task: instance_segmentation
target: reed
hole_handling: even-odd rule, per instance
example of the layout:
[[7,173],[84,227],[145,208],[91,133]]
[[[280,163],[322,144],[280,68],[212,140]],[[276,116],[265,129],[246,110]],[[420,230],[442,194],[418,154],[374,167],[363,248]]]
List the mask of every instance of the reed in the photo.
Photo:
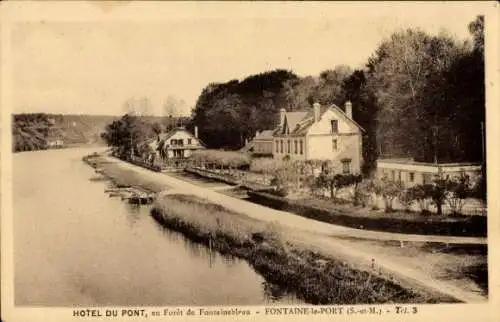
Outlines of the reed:
[[271,224],[258,221],[245,215],[233,212],[196,197],[185,195],[167,195],[158,200],[150,213],[164,227],[180,232],[192,241],[209,246],[220,253],[238,257],[248,261],[250,265],[268,281],[312,304],[322,304],[401,303],[453,302],[454,300],[405,288],[375,272],[358,270],[344,262],[304,248],[288,242],[284,228],[275,222]]

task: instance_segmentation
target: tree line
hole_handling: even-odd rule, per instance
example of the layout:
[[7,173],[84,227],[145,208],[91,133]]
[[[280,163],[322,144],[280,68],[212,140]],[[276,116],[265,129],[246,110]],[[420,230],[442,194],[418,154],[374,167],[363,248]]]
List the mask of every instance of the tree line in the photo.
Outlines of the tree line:
[[99,137],[100,133],[109,122],[116,118],[115,116],[97,115],[79,115],[36,113],[22,113],[12,115],[12,148],[13,152],[39,150],[47,148],[47,140],[52,139],[59,139],[63,141],[65,145],[70,145],[74,146],[92,143],[92,144],[101,143]]
[[467,26],[473,41],[460,41],[443,32],[437,35],[430,35],[419,29],[400,30],[383,40],[368,59],[365,68],[357,70],[341,65],[322,72],[317,76],[299,77],[291,71],[279,69],[250,76],[242,80],[233,80],[223,83],[211,83],[204,88],[198,99],[192,115],[192,124],[198,125],[200,138],[211,148],[239,149],[259,130],[272,129],[277,125],[279,110],[297,111],[310,109],[314,101],[327,105],[333,103],[341,107],[347,99],[353,103],[353,117],[366,131],[363,138],[364,173],[368,174],[374,167],[375,161],[379,156],[398,157],[413,157],[416,161],[433,162],[459,162],[483,160],[482,139],[485,114],[484,63],[484,16],[479,16]]
[[177,117],[169,116],[165,117],[149,116],[141,116],[136,113],[128,113],[106,125],[105,129],[101,134],[101,138],[105,141],[107,145],[113,148],[114,154],[123,158],[134,157],[145,157],[155,151],[150,151],[148,143],[156,138],[161,133],[167,132],[184,124],[189,124],[189,118],[185,117]]

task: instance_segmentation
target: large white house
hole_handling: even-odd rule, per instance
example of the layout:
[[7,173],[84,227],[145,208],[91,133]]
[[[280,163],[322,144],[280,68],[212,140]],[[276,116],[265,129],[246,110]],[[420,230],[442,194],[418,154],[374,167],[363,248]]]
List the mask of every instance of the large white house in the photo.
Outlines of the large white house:
[[322,106],[318,103],[313,104],[313,108],[309,111],[297,112],[288,112],[282,108],[280,112],[280,122],[276,129],[256,134],[255,138],[250,142],[252,153],[257,154],[268,154],[276,158],[283,158],[287,156],[293,160],[327,160],[340,162],[342,166],[342,173],[359,173],[361,169],[362,159],[362,127],[352,119],[352,104],[348,101],[345,105],[345,111],[333,104],[329,106]]

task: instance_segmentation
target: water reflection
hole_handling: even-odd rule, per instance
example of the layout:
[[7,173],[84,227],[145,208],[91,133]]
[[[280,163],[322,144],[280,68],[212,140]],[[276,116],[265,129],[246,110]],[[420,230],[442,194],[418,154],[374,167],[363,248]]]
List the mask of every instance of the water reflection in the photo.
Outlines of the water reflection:
[[[217,261],[221,261],[229,266],[236,265],[239,260],[238,258],[229,254],[221,254],[203,245],[199,244],[193,242],[183,235],[181,233],[175,232],[158,224],[157,227],[170,242],[177,243],[182,243],[190,254],[191,255],[209,261],[209,265]],[[269,302],[278,303],[284,299],[293,303],[298,301],[293,293],[282,287],[264,280],[261,283],[265,299]]]
[[[15,154],[13,158],[14,246],[14,284],[15,306],[86,306],[93,305],[126,306],[148,305],[153,306],[184,305],[259,305],[274,302],[277,297],[281,296],[274,286],[270,285],[244,261],[212,252],[205,247],[191,242],[178,233],[166,230],[155,222],[149,213],[150,206],[131,205],[118,198],[110,198],[106,192],[107,182],[90,180],[96,176],[93,169],[81,161],[81,157],[94,151],[62,150]],[[278,300],[283,303],[300,302],[286,295]]]
[[140,205],[134,204],[124,201],[126,210],[127,210],[127,214],[126,218],[131,228],[140,220],[141,212],[143,212],[143,209],[141,209]]

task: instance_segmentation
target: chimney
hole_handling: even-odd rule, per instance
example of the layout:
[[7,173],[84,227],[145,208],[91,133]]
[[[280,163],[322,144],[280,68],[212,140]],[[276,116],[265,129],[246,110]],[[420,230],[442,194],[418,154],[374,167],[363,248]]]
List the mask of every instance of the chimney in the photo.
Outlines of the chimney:
[[258,137],[260,135],[260,131],[258,129],[255,134],[255,137]]
[[320,117],[320,109],[321,105],[317,102],[313,104],[314,121],[315,123],[319,121]]
[[280,110],[280,126],[283,126],[286,113],[286,109],[282,108]]
[[194,134],[195,138],[198,138],[198,128],[196,125],[194,128]]
[[345,107],[345,113],[351,120],[352,118],[352,103],[348,100],[347,102],[346,100]]

